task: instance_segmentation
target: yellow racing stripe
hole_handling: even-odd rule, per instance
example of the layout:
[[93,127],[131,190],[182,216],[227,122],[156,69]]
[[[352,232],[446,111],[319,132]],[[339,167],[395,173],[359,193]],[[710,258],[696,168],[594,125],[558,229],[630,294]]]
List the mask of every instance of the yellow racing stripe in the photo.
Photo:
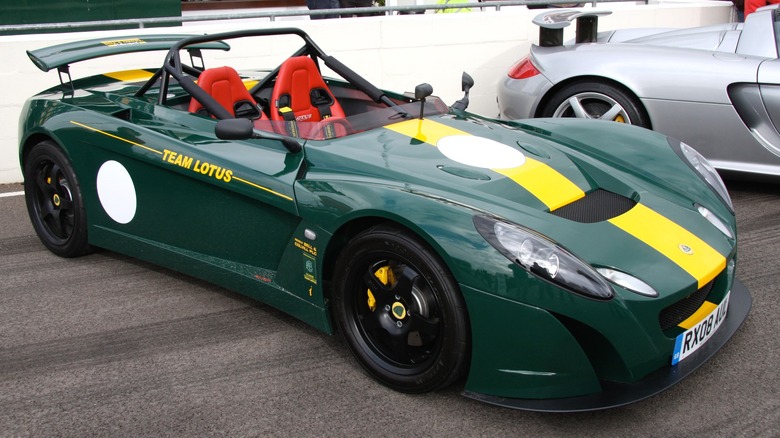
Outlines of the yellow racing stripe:
[[417,140],[436,146],[440,139],[448,136],[463,135],[472,135],[466,132],[456,129],[440,123],[425,119],[412,119],[389,125],[386,128]]
[[152,77],[154,75],[147,71],[138,69],[136,70],[130,70],[105,73],[102,75],[109,77],[118,81],[131,81],[146,80]]
[[247,180],[234,176],[233,175],[232,179],[248,185],[280,197],[289,201],[293,201],[293,198],[291,197],[263,186],[257,184]]
[[[492,170],[509,178],[532,194],[548,207],[551,211],[584,197],[585,193],[577,185],[548,165],[539,161],[526,156],[524,164],[518,167]],[[417,140],[436,146],[439,140],[445,137],[460,135],[467,136],[472,134],[429,120],[412,119],[390,125],[386,128]]]
[[637,204],[634,208],[623,214],[609,220],[609,222],[653,248],[665,256],[684,270],[697,280],[699,288],[703,287],[726,267],[726,258],[701,239],[684,228],[642,204]]
[[160,151],[139,143],[123,138],[101,130],[75,121],[70,121],[70,123],[88,130],[99,133],[108,137],[116,139],[152,152],[161,155],[164,153]]
[[508,177],[529,191],[546,205],[552,211],[584,197],[585,193],[575,184],[549,166],[539,161],[526,157],[526,161],[522,166],[506,169],[491,169]]

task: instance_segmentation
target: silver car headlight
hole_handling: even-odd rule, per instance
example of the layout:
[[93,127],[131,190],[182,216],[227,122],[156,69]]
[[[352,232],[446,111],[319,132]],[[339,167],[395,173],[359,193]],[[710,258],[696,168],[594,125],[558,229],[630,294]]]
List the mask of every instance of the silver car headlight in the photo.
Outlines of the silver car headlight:
[[732,212],[734,211],[732,201],[724,183],[715,169],[704,156],[699,153],[693,148],[685,143],[670,139],[670,144],[674,145],[679,144],[678,148],[674,148],[678,153],[689,165],[711,188],[722,200],[729,208]]
[[573,292],[592,298],[606,300],[613,298],[613,290],[605,280],[593,268],[547,237],[519,225],[507,222],[488,216],[475,216],[473,220],[477,230],[482,236],[488,242],[502,254],[517,265],[534,275]]

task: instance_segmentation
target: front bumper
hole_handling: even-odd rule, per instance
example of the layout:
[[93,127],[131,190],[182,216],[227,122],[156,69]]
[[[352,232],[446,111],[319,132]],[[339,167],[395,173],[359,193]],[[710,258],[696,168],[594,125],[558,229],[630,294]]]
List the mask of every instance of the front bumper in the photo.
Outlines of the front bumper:
[[539,399],[521,399],[492,396],[465,390],[464,396],[483,402],[509,408],[545,412],[570,412],[599,410],[617,407],[640,401],[653,396],[669,388],[679,382],[697,369],[719,351],[734,334],[745,320],[752,305],[752,299],[748,290],[739,280],[735,279],[731,291],[731,297],[727,316],[717,332],[699,349],[685,360],[674,366],[669,365],[654,372],[639,381],[628,384],[601,382],[602,391],[594,394],[567,398]]

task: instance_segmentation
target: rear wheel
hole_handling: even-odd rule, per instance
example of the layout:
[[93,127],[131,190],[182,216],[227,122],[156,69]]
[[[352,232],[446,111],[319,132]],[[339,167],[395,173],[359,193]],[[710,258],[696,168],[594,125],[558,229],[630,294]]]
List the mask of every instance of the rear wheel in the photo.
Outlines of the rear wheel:
[[638,100],[618,87],[600,82],[577,82],[566,86],[554,94],[545,106],[542,112],[542,117],[570,117],[607,120],[630,124],[647,128],[651,127],[649,119]]
[[76,257],[89,252],[86,217],[80,186],[69,160],[55,143],[49,141],[44,141],[34,146],[27,156],[24,167],[24,185],[27,208],[33,226],[41,242],[52,252],[63,257]]
[[465,307],[456,283],[436,254],[416,238],[398,229],[379,225],[351,239],[337,263],[334,287],[334,316],[339,329],[346,343],[358,361],[368,373],[389,387],[403,392],[420,393],[445,387],[463,375],[468,364],[468,324]]

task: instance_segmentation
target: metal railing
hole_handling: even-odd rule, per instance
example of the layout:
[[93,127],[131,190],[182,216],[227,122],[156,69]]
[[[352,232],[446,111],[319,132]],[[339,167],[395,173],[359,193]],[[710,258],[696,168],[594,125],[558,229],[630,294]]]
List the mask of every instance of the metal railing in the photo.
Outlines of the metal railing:
[[[493,10],[500,11],[502,7],[515,6],[530,6],[569,5],[573,4],[571,0],[509,0],[507,1],[492,1],[451,4],[436,4],[393,6],[328,9],[309,10],[305,9],[273,9],[258,11],[238,13],[234,12],[204,15],[185,15],[173,17],[163,17],[111,20],[103,20],[76,22],[9,25],[0,25],[0,34],[10,34],[16,32],[28,33],[32,31],[75,31],[80,29],[101,27],[112,28],[144,28],[150,25],[161,26],[169,25],[176,26],[186,22],[218,21],[240,19],[267,19],[273,22],[278,18],[287,17],[350,14],[372,14],[376,15],[413,14],[424,13],[431,10],[435,12],[451,9],[469,9],[473,12],[487,10]],[[626,2],[641,4],[646,4],[647,0],[600,0],[576,3],[587,4]]]

